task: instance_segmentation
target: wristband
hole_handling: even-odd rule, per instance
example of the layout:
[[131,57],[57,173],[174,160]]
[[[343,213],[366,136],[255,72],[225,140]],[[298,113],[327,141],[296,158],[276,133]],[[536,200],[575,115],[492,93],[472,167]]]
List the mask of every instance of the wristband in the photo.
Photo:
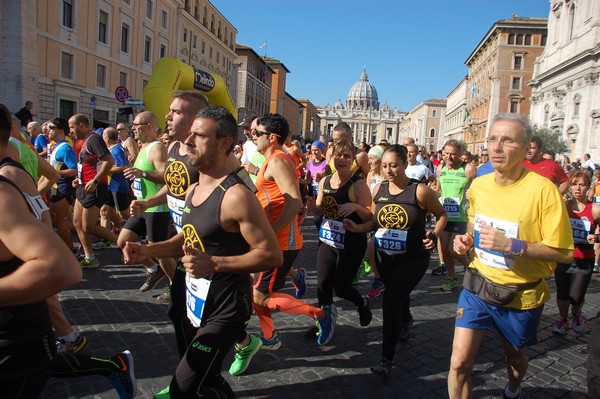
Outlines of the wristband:
[[95,178],[94,177],[93,182],[94,184],[98,185],[99,183],[99,181]]
[[514,238],[510,238],[511,243],[511,247],[509,252],[506,252],[503,254],[514,257],[515,256],[523,256],[526,254],[527,248],[527,242],[523,240],[519,240]]

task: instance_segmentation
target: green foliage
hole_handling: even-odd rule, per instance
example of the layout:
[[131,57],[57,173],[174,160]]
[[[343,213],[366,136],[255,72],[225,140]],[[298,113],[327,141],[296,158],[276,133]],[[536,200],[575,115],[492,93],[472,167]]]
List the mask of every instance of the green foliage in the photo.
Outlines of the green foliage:
[[544,150],[549,150],[553,151],[557,155],[571,152],[567,141],[563,139],[559,132],[553,132],[546,128],[533,128],[533,135],[541,138],[543,145]]

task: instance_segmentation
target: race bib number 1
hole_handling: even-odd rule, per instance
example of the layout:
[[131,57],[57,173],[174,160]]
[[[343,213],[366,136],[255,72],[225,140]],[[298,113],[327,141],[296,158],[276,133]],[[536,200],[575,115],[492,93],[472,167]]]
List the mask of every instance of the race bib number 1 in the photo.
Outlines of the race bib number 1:
[[448,219],[453,219],[460,218],[461,216],[460,199],[458,198],[444,197],[446,198],[443,198],[442,204],[446,210]]
[[183,210],[185,206],[185,201],[182,199],[178,199],[171,196],[167,194],[167,200],[168,206],[170,210],[171,216],[176,229],[177,233],[181,232],[182,228],[182,218]]
[[394,229],[379,228],[375,234],[375,245],[376,249],[381,251],[389,255],[393,255],[402,254],[406,252],[406,245],[407,231]]
[[203,313],[208,292],[210,287],[211,281],[203,278],[193,278],[186,274],[186,300],[187,316],[191,323],[195,327],[200,327]]
[[319,230],[319,239],[324,243],[333,247],[340,249],[344,249],[345,231],[343,227],[343,223],[338,221],[334,221],[329,219],[324,219]]
[[136,198],[143,198],[142,188],[141,179],[139,178],[135,178],[133,181],[133,193]]
[[480,248],[480,230],[481,226],[490,226],[497,229],[509,238],[518,238],[518,223],[517,223],[495,219],[479,214],[475,214],[474,233],[474,249],[477,256],[481,262],[489,266],[506,270],[511,269],[514,265],[514,259],[505,256],[502,252],[492,251],[488,249],[484,249]]

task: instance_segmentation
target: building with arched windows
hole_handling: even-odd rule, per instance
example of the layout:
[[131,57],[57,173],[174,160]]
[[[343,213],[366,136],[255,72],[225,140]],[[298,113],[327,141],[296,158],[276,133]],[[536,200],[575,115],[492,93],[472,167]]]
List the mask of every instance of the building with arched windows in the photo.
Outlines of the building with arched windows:
[[600,39],[600,2],[595,0],[553,0],[548,21],[548,40],[543,53],[536,61],[533,77],[529,84],[532,88],[531,120],[535,126],[560,133],[570,144],[570,158],[582,157],[586,153],[590,153],[593,161],[598,162],[600,157],[600,48],[598,44]]
[[397,143],[400,124],[406,112],[399,111],[396,107],[390,108],[385,101],[381,107],[376,88],[368,79],[366,69],[364,69],[358,81],[351,86],[345,104],[339,99],[332,107],[329,103],[323,107],[317,108],[317,114],[320,119],[320,131],[325,137],[329,138],[335,126],[340,122],[346,122],[351,126],[355,142],[377,143],[384,139],[391,143]]

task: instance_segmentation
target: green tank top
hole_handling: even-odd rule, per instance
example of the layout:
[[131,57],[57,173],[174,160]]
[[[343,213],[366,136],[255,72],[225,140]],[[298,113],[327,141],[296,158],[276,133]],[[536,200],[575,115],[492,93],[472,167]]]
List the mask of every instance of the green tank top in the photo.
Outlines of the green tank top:
[[465,195],[470,181],[466,176],[464,163],[457,169],[449,169],[445,166],[443,167],[439,177],[441,189],[441,196],[440,200],[448,215],[448,222],[466,222],[468,218],[468,202]]
[[[134,194],[138,200],[144,200],[154,195],[162,188],[163,184],[158,184],[146,178],[141,177],[133,180],[133,190]],[[144,172],[156,172],[156,169],[148,159],[148,154],[155,145],[162,145],[158,140],[147,145],[144,149],[139,152],[135,162],[134,167]],[[167,204],[163,204],[154,207],[148,208],[146,212],[154,213],[159,212],[168,212]]]
[[[259,168],[260,168],[265,161],[265,156],[261,153],[257,151],[253,154],[253,156],[251,160],[250,159],[251,164]],[[256,183],[256,179],[257,175],[249,174],[250,177],[253,183]]]
[[9,140],[10,144],[18,151],[20,158],[20,163],[24,168],[33,178],[37,185],[38,179],[38,158],[36,153],[24,143],[17,139],[10,136]]

